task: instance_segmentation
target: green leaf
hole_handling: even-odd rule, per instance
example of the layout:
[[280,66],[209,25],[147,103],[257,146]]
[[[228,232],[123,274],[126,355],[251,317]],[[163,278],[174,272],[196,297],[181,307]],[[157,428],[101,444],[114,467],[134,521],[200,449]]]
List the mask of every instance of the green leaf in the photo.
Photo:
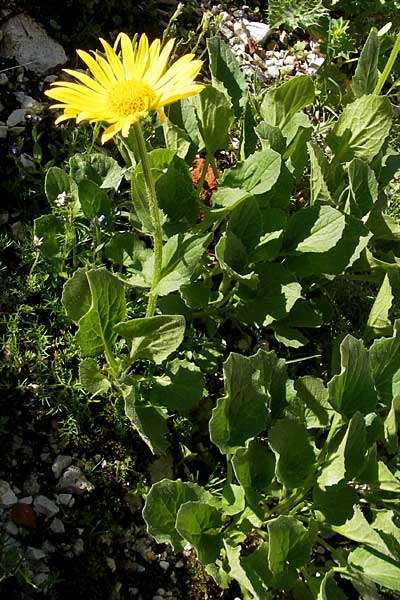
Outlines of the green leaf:
[[336,209],[328,205],[317,206],[304,208],[293,215],[289,221],[287,229],[285,233],[285,245],[291,253],[324,253],[334,248],[342,237],[346,224],[345,215]]
[[74,195],[77,190],[77,186],[73,178],[68,175],[63,169],[54,166],[49,168],[46,174],[45,181],[45,192],[48,200],[52,205],[57,200],[57,196],[64,193]]
[[364,333],[365,339],[370,339],[379,336],[392,333],[392,324],[389,315],[395,298],[388,273],[386,273],[383,281],[370,312]]
[[298,568],[304,565],[310,558],[312,548],[312,544],[308,530],[298,520],[293,517],[281,515],[275,519],[270,520],[267,524],[269,539],[268,564],[273,574],[278,574],[284,572],[287,565],[291,567]]
[[380,40],[376,28],[372,28],[361,52],[353,78],[351,86],[354,94],[357,98],[368,94],[372,94],[377,83],[379,74],[378,67],[378,63],[380,48]]
[[358,547],[349,554],[348,561],[349,565],[362,573],[377,584],[400,593],[400,569],[399,565],[395,563],[387,557],[383,556],[376,552],[366,548]]
[[195,281],[191,283],[183,284],[180,288],[179,293],[184,301],[186,306],[192,309],[199,309],[207,307],[210,299],[211,291],[209,286],[207,283],[200,281]]
[[266,490],[274,478],[275,474],[275,459],[273,454],[265,444],[257,440],[250,440],[248,446],[237,449],[232,459],[232,463],[236,478],[246,492],[251,491],[262,492]]
[[357,340],[352,335],[347,335],[342,342],[340,346],[341,364],[341,372],[333,376],[331,380],[328,382],[329,400],[334,409],[350,418],[353,415],[358,411],[364,415],[368,414],[374,410],[377,402],[377,395],[372,374],[368,350],[365,348],[362,340]]
[[202,397],[205,383],[203,375],[201,371],[196,365],[185,360],[176,359],[164,371],[165,375],[157,380],[157,382],[153,385],[150,396],[152,403],[168,407],[171,410],[177,410],[181,413],[185,414],[189,414],[190,410],[199,402]]
[[278,421],[270,430],[268,436],[269,443],[277,459],[275,472],[279,482],[289,489],[294,489],[302,486],[315,461],[315,456],[313,447],[311,444],[307,430],[304,425],[292,419],[285,418]]
[[105,190],[99,187],[99,185],[89,180],[82,180],[79,185],[78,192],[79,200],[83,212],[86,218],[90,220],[101,215],[104,215],[108,221],[111,215],[111,209],[110,200]]
[[132,385],[126,385],[123,390],[125,414],[142,439],[147,445],[153,454],[157,454],[164,455],[170,444],[166,438],[168,431],[167,420],[168,416],[166,410],[159,407],[141,403],[141,401],[136,384]]
[[271,600],[270,582],[274,579],[267,566],[268,548],[268,544],[264,543],[249,555],[245,557],[241,557],[241,548],[230,540],[225,538],[224,543],[229,566],[229,575],[249,592],[257,600]]
[[321,472],[318,478],[318,484],[324,488],[335,485],[344,481],[349,481],[356,477],[361,471],[364,465],[367,447],[366,442],[366,430],[364,418],[358,411],[351,418],[345,431],[342,431],[334,438],[333,443],[329,449],[326,459]]
[[227,273],[229,277],[244,284],[249,286],[253,289],[257,287],[257,278],[254,272],[246,273],[249,259],[245,246],[237,236],[231,231],[227,231],[227,233],[222,235],[215,247],[215,255],[222,270]]
[[139,318],[115,324],[114,331],[131,343],[132,341],[132,354],[137,358],[151,360],[158,364],[162,362],[173,352],[177,349],[183,340],[185,328],[185,318],[181,315],[157,315],[159,316]]
[[225,515],[235,515],[242,512],[245,508],[245,493],[243,489],[240,485],[226,484],[223,488],[222,495],[221,499],[213,505],[217,508]]
[[387,97],[375,95],[364,95],[345,107],[342,113],[329,134],[326,140],[335,155],[335,163],[351,161],[355,157],[369,162],[377,155],[390,131],[393,114],[390,102]]
[[69,159],[70,175],[78,184],[82,181],[87,179],[97,184],[101,187],[106,189],[111,188],[117,189],[123,177],[125,170],[120,167],[115,159],[105,154],[95,153],[86,154],[86,153],[76,154]]
[[314,85],[311,78],[305,75],[301,75],[291,79],[278,87],[267,91],[264,96],[260,109],[261,116],[267,123],[273,126],[277,126],[282,129],[296,113],[306,106],[313,103],[314,97]]
[[247,87],[243,72],[239,64],[228,45],[218,35],[207,39],[207,47],[209,58],[209,66],[211,73],[213,86],[219,89],[221,82],[228,93],[231,99],[234,112],[236,118],[240,117],[246,99],[245,94]]
[[347,596],[343,592],[337,585],[334,579],[334,570],[327,572],[322,580],[317,600],[347,600]]
[[169,119],[165,119],[163,126],[164,136],[167,149],[175,151],[177,156],[183,159],[187,159],[189,163],[194,157],[195,153],[193,149],[193,143],[188,133],[183,129],[174,123]]
[[[89,310],[79,319],[79,329],[77,335],[78,342],[83,356],[96,356],[110,349],[116,340],[116,334],[113,328],[115,324],[124,319],[126,308],[124,284],[116,277],[109,272],[104,268],[88,270],[86,274],[90,290],[91,298],[91,304]],[[75,298],[76,303],[79,298]]]
[[258,243],[262,232],[262,215],[257,203],[254,198],[248,198],[232,211],[230,214],[227,227],[227,234],[233,233],[241,242],[249,255]]
[[351,519],[347,520],[343,525],[336,525],[332,524],[332,529],[336,532],[351,540],[360,544],[363,544],[385,555],[388,555],[388,550],[380,535],[373,529],[358,506],[354,506],[354,513]]
[[260,122],[255,129],[255,132],[260,140],[263,150],[270,148],[275,151],[282,155],[284,154],[286,147],[286,141],[281,130],[278,126],[273,126],[265,121]]
[[328,427],[333,412],[329,402],[329,393],[322,380],[311,376],[305,376],[296,380],[294,385],[303,408],[303,419],[307,429],[319,427]]
[[378,198],[378,183],[372,169],[363,161],[355,157],[348,165],[349,189],[348,198],[346,204],[346,212],[350,213],[354,216],[360,218],[365,217],[372,209]]
[[80,320],[89,310],[91,306],[91,294],[86,269],[78,268],[74,273],[72,277],[64,284],[62,296],[62,303],[69,318],[76,324],[78,324]]
[[400,421],[400,396],[396,396],[392,401],[392,404],[390,410],[385,419],[384,424],[384,439],[387,451],[391,454],[395,454],[399,450],[399,446],[398,433]]
[[268,262],[273,260],[279,256],[281,250],[282,244],[283,233],[286,227],[287,220],[287,216],[284,211],[278,208],[274,208],[268,207],[261,212],[262,220],[262,235],[259,242],[255,248],[253,254],[255,262]]
[[146,248],[144,242],[134,234],[126,231],[124,232],[114,232],[112,237],[105,247],[105,257],[119,265],[123,265],[129,268],[141,271],[143,262],[153,253],[149,248]]
[[39,217],[34,220],[34,236],[40,240],[40,251],[43,257],[48,260],[51,260],[59,255],[60,251],[60,244],[61,240],[65,235],[65,224],[62,219],[62,218],[52,214],[47,214]]
[[326,521],[335,525],[340,525],[351,519],[354,513],[354,505],[358,504],[359,500],[358,494],[350,486],[343,484],[337,484],[322,489],[317,486],[313,487],[313,508],[322,513],[323,516]]
[[329,179],[328,174],[329,166],[328,161],[319,145],[308,141],[307,146],[310,158],[310,202],[311,206],[317,204],[332,204],[332,199],[328,184]]
[[174,156],[171,162],[165,168],[166,172],[157,180],[156,185],[157,198],[159,206],[170,222],[175,223],[183,221],[190,224],[195,224],[198,217],[198,206],[196,201],[197,197],[187,165],[181,158]]
[[101,372],[98,364],[96,360],[92,358],[86,358],[81,361],[79,367],[79,376],[80,382],[83,388],[92,395],[103,394],[107,393],[111,388],[111,382]]
[[259,350],[254,356],[246,357],[232,352],[224,364],[225,396],[218,400],[209,424],[211,440],[216,444],[223,453],[233,453],[240,447],[245,446],[247,441],[265,429],[270,412],[277,414],[282,412],[287,402],[288,388],[288,382],[284,359],[278,359],[275,353]]
[[198,560],[204,564],[214,563],[217,559],[223,546],[222,534],[221,534],[223,522],[222,514],[217,509],[210,505],[200,501],[189,501],[181,505],[177,513],[176,528],[179,534],[193,545],[196,551]]
[[[157,290],[159,295],[163,296],[177,290],[184,284],[188,282],[196,267],[201,260],[212,238],[212,234],[205,235],[177,234],[168,239],[163,248],[163,258],[161,274],[161,278]],[[150,262],[153,262],[153,257]]]
[[383,338],[374,341],[369,351],[370,362],[374,384],[378,393],[379,400],[389,407],[394,397],[400,395],[400,366],[399,362],[400,348],[400,320],[396,320],[393,329],[393,336],[390,338]]
[[228,146],[228,133],[233,121],[234,117],[231,105],[226,94],[218,90],[211,86],[207,86],[201,93],[191,99],[196,109],[199,122],[199,127],[204,144],[208,155],[213,156],[217,150],[224,149]]
[[238,315],[239,319],[246,323],[257,323],[261,325],[267,326],[275,320],[282,319],[286,317],[296,302],[301,296],[301,285],[297,282],[294,274],[287,269],[284,265],[277,263],[266,263],[256,265],[255,271],[259,278],[259,284],[256,292],[248,291],[241,287],[239,291],[239,295],[242,301],[242,305],[238,310]]
[[177,514],[180,506],[190,501],[207,500],[211,495],[197,484],[186,482],[182,482],[180,479],[173,481],[164,478],[162,481],[153,484],[146,498],[143,514],[149,533],[155,538],[158,543],[170,543],[173,547],[175,552],[179,552],[185,546],[186,541],[178,532],[175,527]]
[[245,190],[255,195],[264,193],[272,189],[272,188],[277,181],[280,173],[282,160],[280,155],[276,151],[269,149],[256,152],[250,156],[244,161],[225,171],[220,183],[221,187]]

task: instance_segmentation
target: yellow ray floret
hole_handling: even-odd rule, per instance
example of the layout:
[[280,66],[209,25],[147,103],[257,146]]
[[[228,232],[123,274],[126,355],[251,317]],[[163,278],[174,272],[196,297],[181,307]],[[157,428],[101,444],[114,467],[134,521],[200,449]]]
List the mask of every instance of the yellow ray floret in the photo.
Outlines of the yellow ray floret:
[[77,50],[78,54],[88,67],[90,74],[86,74],[80,71],[65,69],[66,73],[77,81],[60,81],[53,83],[51,88],[44,93],[58,102],[50,107],[63,110],[63,114],[56,119],[56,123],[73,118],[78,123],[84,120],[92,122],[103,122],[108,125],[102,136],[102,144],[120,132],[126,138],[131,125],[155,110],[164,119],[163,107],[168,104],[201,92],[204,86],[195,82],[202,65],[202,60],[195,60],[193,54],[184,55],[167,69],[167,65],[175,40],[170,40],[162,49],[160,40],[154,40],[150,46],[146,35],[142,34],[138,42],[132,41],[125,33],[120,33],[113,47],[100,38],[105,55]]

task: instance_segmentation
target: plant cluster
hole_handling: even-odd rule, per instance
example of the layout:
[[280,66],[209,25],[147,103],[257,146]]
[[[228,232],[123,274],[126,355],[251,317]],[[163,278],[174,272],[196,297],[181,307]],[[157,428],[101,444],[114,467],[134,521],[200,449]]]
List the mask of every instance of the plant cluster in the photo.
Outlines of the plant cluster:
[[[70,157],[65,167],[52,166],[46,174],[45,191],[53,213],[36,218],[34,243],[38,261],[45,260],[54,283],[66,278],[61,301],[75,326],[80,355],[79,384],[93,397],[106,397],[113,390],[121,396],[127,420],[153,453],[162,455],[170,449],[179,457],[175,472],[188,481],[165,479],[153,485],[147,495],[143,516],[153,537],[180,550],[189,542],[210,575],[223,589],[238,581],[244,598],[267,599],[285,595],[322,600],[344,598],[348,581],[362,598],[380,598],[380,588],[400,592],[398,420],[400,411],[399,224],[388,212],[386,191],[400,165],[400,155],[388,144],[394,119],[390,101],[380,93],[395,58],[394,53],[381,76],[378,67],[380,36],[372,29],[362,52],[342,112],[321,123],[311,113],[317,92],[312,78],[300,75],[256,97],[248,93],[245,78],[227,46],[217,36],[206,41],[212,82],[200,94],[169,105],[163,125],[147,119],[144,130],[135,122],[128,135],[114,138],[123,162],[96,147]],[[359,306],[343,306],[342,283],[369,290],[372,299],[360,313]],[[205,159],[197,190],[193,186],[190,168],[198,153]],[[209,203],[203,198],[204,182],[211,172],[218,184]],[[229,149],[231,160],[221,174],[218,156]],[[240,143],[234,149],[229,140],[233,127]],[[325,564],[317,558],[321,547],[330,558]],[[202,458],[194,440],[207,444]],[[199,463],[208,464],[199,479]]]

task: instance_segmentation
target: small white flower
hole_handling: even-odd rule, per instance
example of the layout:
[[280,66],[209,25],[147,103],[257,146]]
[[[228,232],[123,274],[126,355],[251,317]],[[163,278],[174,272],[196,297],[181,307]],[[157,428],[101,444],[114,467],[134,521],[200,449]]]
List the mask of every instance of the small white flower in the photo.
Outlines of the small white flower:
[[40,248],[43,242],[43,237],[39,237],[36,235],[34,235],[33,240],[33,246],[38,249],[39,248]]
[[98,217],[94,217],[92,220],[92,224],[95,226],[99,225],[100,224],[106,220],[105,214],[104,216],[103,214]]
[[64,191],[57,195],[55,202],[55,203],[57,207],[61,207],[65,205],[66,196],[66,192]]

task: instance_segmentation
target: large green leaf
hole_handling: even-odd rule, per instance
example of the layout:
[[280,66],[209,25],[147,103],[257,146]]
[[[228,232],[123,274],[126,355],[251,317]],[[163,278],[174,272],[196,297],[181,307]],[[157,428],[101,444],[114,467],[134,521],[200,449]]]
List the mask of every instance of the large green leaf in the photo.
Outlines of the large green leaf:
[[[163,248],[163,257],[161,275],[160,281],[157,288],[158,294],[162,296],[179,289],[181,285],[188,282],[195,268],[201,260],[211,239],[212,234],[205,235],[177,234],[168,239]],[[148,267],[152,271],[150,263]],[[153,257],[150,262],[153,263]]]
[[364,332],[364,336],[368,339],[392,333],[392,323],[389,315],[395,298],[388,273],[386,273],[383,281],[370,312]]
[[396,320],[394,325],[392,337],[375,340],[369,351],[370,361],[374,383],[377,390],[380,401],[390,406],[392,399],[400,394],[400,363],[399,359],[400,353],[400,320]]
[[125,414],[142,439],[147,445],[153,454],[158,454],[163,455],[169,446],[169,442],[166,438],[168,431],[167,421],[168,417],[167,411],[161,407],[157,407],[143,402],[135,382],[130,385],[124,385],[123,389],[123,393],[125,404]]
[[196,201],[197,195],[191,179],[187,165],[181,158],[174,156],[171,162],[165,167],[163,175],[156,181],[156,189],[158,202],[159,206],[167,217],[170,222],[175,223],[182,221],[192,224],[196,223],[198,215],[198,206]]
[[184,414],[188,414],[193,407],[199,402],[202,396],[205,382],[204,377],[201,371],[196,365],[185,360],[176,359],[166,368],[162,377],[157,378],[156,382],[153,386],[151,392],[151,399],[152,403],[165,406],[171,410],[177,410]]
[[227,273],[229,277],[251,287],[252,289],[256,288],[258,279],[254,272],[247,273],[247,267],[249,260],[247,251],[241,240],[231,231],[227,231],[227,233],[222,235],[215,247],[215,255],[220,265],[221,269]]
[[89,311],[91,304],[91,293],[87,276],[87,269],[79,268],[74,273],[72,277],[64,284],[62,296],[62,303],[66,311],[69,318],[76,324],[78,324],[81,318]]
[[277,574],[284,572],[286,566],[297,568],[301,567],[310,559],[312,544],[309,532],[300,521],[293,517],[281,515],[275,519],[270,520],[267,525],[269,538],[268,564],[272,573]]
[[359,547],[352,551],[348,558],[349,565],[361,572],[367,577],[379,585],[380,585],[395,591],[400,592],[400,569],[399,564],[385,556],[383,556],[375,551],[365,548]]
[[364,95],[346,106],[330,132],[326,140],[335,155],[335,163],[351,161],[355,157],[369,162],[377,155],[390,131],[393,115],[391,104],[387,97],[375,95]]
[[314,97],[314,85],[312,79],[304,74],[289,80],[278,87],[267,91],[264,96],[260,109],[261,116],[267,123],[273,126],[277,126],[282,129],[296,113],[306,106],[313,103]]
[[132,342],[132,353],[135,358],[147,359],[159,364],[163,361],[173,352],[177,349],[183,340],[185,328],[185,318],[181,315],[159,315],[152,317],[139,318],[115,324],[114,331],[130,342]]
[[241,486],[247,491],[265,491],[275,477],[275,458],[273,454],[265,444],[257,440],[251,440],[247,447],[238,448],[232,459],[232,463],[235,475]]
[[320,589],[318,595],[317,600],[346,600],[347,597],[344,593],[341,588],[339,588],[334,579],[334,570],[327,572],[324,577],[321,583]]
[[332,198],[328,185],[329,175],[328,177],[329,165],[327,159],[319,145],[308,141],[307,146],[310,158],[310,204],[332,204]]
[[326,460],[318,479],[319,485],[324,488],[335,485],[344,481],[348,482],[359,474],[364,466],[367,448],[366,441],[366,428],[364,419],[360,412],[356,412],[351,418],[345,432],[341,431],[332,442],[327,454]]
[[229,129],[233,122],[234,116],[231,104],[226,94],[211,86],[207,86],[201,93],[193,97],[192,101],[196,109],[201,135],[208,155],[213,156],[216,151],[227,147]]
[[155,538],[158,543],[162,543],[166,542],[171,543],[176,553],[185,546],[186,541],[176,529],[176,518],[180,506],[190,501],[209,500],[211,496],[205,489],[196,484],[187,482],[182,482],[180,479],[173,481],[164,478],[161,482],[154,483],[146,497],[145,505],[143,511],[143,517],[147,525],[149,533]]
[[242,586],[251,593],[256,600],[271,600],[270,582],[274,579],[267,566],[268,552],[268,544],[264,543],[258,547],[255,551],[245,557],[241,556],[241,548],[236,544],[227,538],[224,542],[229,568],[229,575]]
[[75,195],[77,191],[77,185],[73,178],[67,174],[64,170],[55,166],[54,167],[50,167],[46,173],[45,182],[45,192],[49,203],[53,204],[57,199],[60,194],[67,194]]
[[275,471],[278,481],[284,485],[287,489],[293,489],[302,486],[315,461],[315,454],[307,430],[304,425],[293,419],[285,418],[276,422],[269,432],[268,439],[270,445],[275,454],[277,459]]
[[351,86],[355,96],[358,97],[368,94],[372,94],[377,83],[379,74],[378,65],[380,46],[380,42],[376,28],[372,28],[361,52],[353,78]]
[[378,198],[378,183],[374,173],[367,163],[355,157],[348,165],[349,189],[345,208],[346,212],[358,218],[365,217],[372,209]]
[[61,246],[61,242],[64,238],[65,234],[65,223],[62,218],[53,214],[47,214],[39,217],[34,220],[34,235],[40,242],[40,252],[44,258],[51,261],[58,257],[61,262],[62,259],[60,255]]
[[311,376],[305,376],[296,380],[295,386],[300,402],[302,419],[307,429],[319,427],[327,427],[329,423],[333,411],[329,403],[329,393],[322,380]]
[[328,205],[324,205],[300,209],[294,214],[289,221],[285,234],[285,245],[288,251],[292,253],[324,253],[334,248],[342,237],[346,224],[345,215],[336,209]]
[[[80,347],[83,356],[96,356],[110,349],[116,340],[117,335],[113,328],[115,324],[124,319],[126,309],[124,283],[104,268],[88,270],[87,272],[79,271],[79,275],[73,277],[65,287],[63,297],[63,302],[68,314],[73,318],[80,315],[77,337]],[[91,301],[89,310],[82,315],[83,310],[86,310],[88,299],[87,284],[89,288]],[[83,298],[83,307],[76,306]],[[87,283],[83,280],[86,275]],[[75,301],[75,307],[71,307]]]
[[115,159],[102,153],[84,153],[80,154],[76,154],[69,159],[70,175],[78,184],[84,180],[89,180],[97,184],[101,187],[106,189],[111,188],[117,189],[123,177],[125,170],[119,166]]
[[317,486],[313,487],[313,508],[322,513],[324,520],[331,524],[340,525],[351,519],[354,513],[354,507],[359,501],[359,497],[355,490],[350,487],[346,484],[336,484],[323,489]]
[[87,219],[91,220],[102,215],[106,217],[106,220],[109,220],[111,215],[111,208],[110,199],[107,194],[106,190],[102,189],[98,184],[90,180],[85,179],[80,182],[78,190],[79,201],[82,209],[82,211]]
[[246,357],[232,352],[224,364],[225,396],[219,399],[212,415],[209,425],[211,439],[223,453],[233,453],[240,447],[245,446],[247,441],[265,429],[271,409],[277,412],[285,406],[287,377],[283,360],[277,358],[274,352],[266,352],[260,349],[254,356]]
[[334,409],[350,418],[353,415],[358,411],[364,415],[368,414],[374,410],[378,399],[376,390],[374,386],[368,350],[365,348],[362,340],[358,340],[351,335],[347,335],[342,342],[340,346],[341,364],[341,370],[339,374],[334,375],[328,384],[329,396],[329,400]]
[[283,265],[278,263],[261,263],[256,266],[255,271],[259,278],[259,284],[256,292],[248,291],[243,287],[240,288],[239,295],[242,301],[242,305],[238,310],[238,315],[241,320],[247,323],[256,323],[266,326],[276,320],[282,319],[287,316],[294,305],[301,297],[302,286],[297,282],[295,275]]
[[388,549],[381,536],[371,526],[359,507],[355,505],[354,509],[354,513],[351,519],[347,520],[344,524],[340,525],[332,524],[332,529],[336,532],[353,541],[367,546],[387,556],[389,555]]
[[244,161],[225,171],[221,181],[221,187],[233,188],[234,189],[238,188],[248,191],[255,195],[265,193],[271,189],[277,181],[280,173],[282,159],[278,153],[270,149],[255,152]]
[[179,534],[193,545],[197,553],[198,560],[204,564],[214,563],[217,559],[223,546],[222,532],[223,520],[223,514],[210,504],[200,501],[189,501],[179,507],[177,514],[176,527]]
[[85,358],[80,362],[79,369],[79,377],[82,387],[92,395],[100,394],[104,394],[111,389],[111,383],[101,371],[97,362],[96,359],[90,358]]
[[213,86],[220,89],[221,83],[228,93],[231,99],[234,112],[236,118],[239,118],[246,100],[246,84],[244,74],[230,48],[218,35],[207,39],[207,47],[209,58],[209,66],[211,73]]

